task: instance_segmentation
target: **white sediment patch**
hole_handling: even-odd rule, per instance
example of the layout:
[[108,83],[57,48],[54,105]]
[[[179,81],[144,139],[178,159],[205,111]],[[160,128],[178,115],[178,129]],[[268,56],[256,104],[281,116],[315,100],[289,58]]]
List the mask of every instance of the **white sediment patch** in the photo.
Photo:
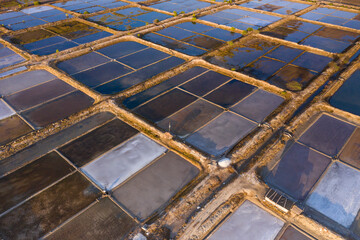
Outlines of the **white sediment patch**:
[[98,158],[82,168],[82,171],[95,181],[102,189],[110,190],[118,185],[162,154],[168,149],[158,144],[142,134],[138,134],[138,135]]
[[329,170],[311,195],[307,201],[307,205],[315,209],[326,216],[347,228],[350,227],[356,216],[360,207],[360,184],[359,186],[360,178],[360,172],[339,162],[336,162],[331,166]]
[[284,222],[248,201],[245,201],[239,208],[209,239],[214,240],[254,240],[273,240],[277,235],[281,229],[284,224]]
[[4,101],[0,99],[0,120],[4,119],[11,116],[12,115],[16,114],[15,113]]

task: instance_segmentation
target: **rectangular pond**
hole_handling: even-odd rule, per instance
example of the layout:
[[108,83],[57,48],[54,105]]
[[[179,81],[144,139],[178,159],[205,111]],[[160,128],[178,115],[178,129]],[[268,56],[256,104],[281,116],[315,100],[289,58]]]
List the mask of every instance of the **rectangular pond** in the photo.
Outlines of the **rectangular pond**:
[[67,19],[72,18],[72,16],[59,10],[49,6],[36,6],[38,7],[33,7],[18,11],[12,11],[0,14],[0,24],[9,29],[14,31],[24,29],[41,25],[58,21]]
[[338,53],[342,53],[351,46],[359,39],[360,35],[354,32],[330,27],[324,26],[319,24],[315,24],[297,20],[291,20],[287,22],[278,26],[273,29],[262,32],[262,34],[301,44],[302,45],[307,45],[312,47],[321,49],[329,52]]
[[177,24],[159,31],[149,33],[142,36],[142,38],[146,40],[192,56],[197,56],[201,55],[218,47],[224,44],[228,41],[236,40],[242,36],[241,34],[225,30],[194,22],[186,22]]
[[255,30],[264,27],[281,19],[280,17],[249,11],[244,10],[240,9],[233,8],[227,9],[208,15],[199,18],[199,19],[208,21],[227,26],[236,28],[242,30],[251,30],[249,29]]
[[148,167],[136,175],[124,184],[113,190],[112,194],[114,198],[135,216],[142,221],[155,213],[158,209],[162,209],[171,198],[199,174],[199,169],[179,156],[172,152],[168,152]]
[[[276,154],[279,161],[276,164],[265,177],[265,181],[272,187],[277,189],[301,204],[306,204],[305,214],[323,223],[327,226],[336,229],[335,223],[347,228],[355,234],[358,234],[358,213],[360,209],[360,205],[357,200],[359,197],[359,190],[358,183],[360,176],[360,156],[359,152],[360,132],[358,127],[328,114],[322,114],[315,118],[313,124],[301,126],[302,131],[295,141],[289,141],[285,147],[284,152]],[[290,236],[295,233],[289,233]]]
[[307,4],[295,2],[284,0],[254,0],[244,3],[240,4],[240,6],[270,12],[287,15],[295,14],[297,12],[311,6],[310,4]]
[[332,61],[332,58],[327,57],[315,54],[302,50],[289,47],[273,42],[259,38],[255,38],[242,44],[238,43],[226,49],[209,54],[205,59],[211,63],[236,71],[239,71],[257,79],[266,81],[278,87],[294,91],[299,91],[303,89],[318,75],[327,67],[328,63]]
[[2,130],[0,136],[0,142],[3,144],[18,137],[35,129],[44,127],[51,123],[58,121],[92,105],[94,100],[85,94],[79,91],[50,73],[44,70],[33,70],[19,73],[10,77],[5,77],[0,80],[0,127]]
[[359,169],[360,169],[360,129],[356,128],[349,140],[347,142],[340,154],[339,158],[343,161]]
[[357,89],[359,89],[360,85],[359,81],[360,77],[360,70],[356,70],[343,84],[335,94],[331,97],[329,101],[331,105],[342,110],[358,115],[360,115],[360,95]]
[[[328,155],[332,157],[337,155],[343,147],[354,131],[356,127],[346,122],[328,115],[322,115],[317,121],[308,128],[306,132],[303,133],[299,139],[299,141],[311,147]],[[341,129],[341,131],[338,130]]]
[[91,240],[95,240],[103,238],[112,239],[123,238],[136,226],[136,222],[113,202],[108,198],[102,198],[102,199],[61,227],[57,230],[44,238],[49,240],[78,239],[85,238]]
[[296,227],[290,226],[286,228],[286,229],[279,240],[309,240],[313,239],[309,237],[300,231],[295,228]]
[[87,18],[87,20],[92,21],[101,25],[117,30],[122,31],[126,31],[134,29],[140,27],[167,19],[173,16],[153,11],[145,10],[140,8],[134,7],[124,9],[108,13],[101,14]]
[[218,240],[222,239],[235,240],[247,240],[251,239],[262,240],[274,240],[284,225],[283,221],[247,200],[223,223],[220,226],[209,238],[209,240]]
[[[282,97],[266,91],[260,90],[253,86],[229,77],[201,67],[193,67],[153,87],[124,100],[123,104],[137,114],[156,124],[160,128],[177,136],[204,152],[217,158],[228,152],[237,143],[268,117],[275,109],[281,105],[284,100]],[[250,111],[255,107],[259,108],[255,111]]]
[[196,10],[211,6],[211,3],[205,1],[195,0],[159,0],[161,1],[157,1],[145,5],[149,6],[149,7],[173,13],[175,10],[178,14],[183,12],[186,13],[192,12]]
[[57,3],[51,5],[56,6],[67,10],[72,11],[83,14],[89,14],[114,8],[122,7],[128,5],[127,3],[119,1],[120,0],[73,0],[69,1],[64,1]]
[[76,21],[72,21],[57,25],[41,28],[23,33],[7,36],[10,42],[17,45],[30,53],[42,56],[51,54],[74,47],[78,46],[82,44],[98,40],[112,35],[112,34],[93,27],[91,27],[83,23]]
[[[169,204],[174,196],[191,182],[200,173],[199,169],[183,158],[142,134],[110,113],[98,113],[79,122],[26,148],[0,162],[0,184],[3,190],[1,194],[2,200],[0,207],[0,236],[6,239],[20,239],[25,235],[32,238],[39,238],[62,239],[71,236],[78,236],[89,235],[89,239],[96,239],[99,234],[103,236],[125,236],[136,224],[134,217],[144,220],[157,211],[160,211]],[[106,189],[118,203],[106,198],[96,201]],[[119,208],[119,203],[126,211]]]
[[57,67],[67,73],[73,78],[100,93],[106,95],[116,94],[129,88],[135,85],[143,82],[161,73],[171,69],[183,63],[183,60],[160,51],[146,46],[136,42],[129,41],[127,42],[121,42],[92,52],[87,54],[58,63]]
[[334,162],[331,166],[323,178],[312,193],[306,202],[306,204],[326,216],[348,229],[354,221],[360,208],[360,203],[358,200],[360,196],[360,191],[358,183],[360,180],[360,173],[359,171],[339,162]]
[[326,7],[319,7],[302,15],[300,17],[305,19],[327,23],[356,29],[360,30],[360,14],[348,11],[340,10],[335,9]]
[[28,238],[37,239],[44,235],[89,205],[101,196],[101,192],[84,177],[80,173],[76,172],[58,182],[54,185],[41,192],[0,217],[0,231],[2,236],[6,239],[20,239],[24,237]]
[[8,67],[14,65],[18,63],[24,62],[26,59],[21,56],[9,48],[5,46],[2,44],[0,44],[0,69]]
[[305,200],[311,190],[331,162],[330,158],[315,151],[306,146],[297,143],[287,147],[290,148],[284,153],[282,155],[279,163],[274,167],[266,178],[267,183],[277,188],[286,193],[296,200]]

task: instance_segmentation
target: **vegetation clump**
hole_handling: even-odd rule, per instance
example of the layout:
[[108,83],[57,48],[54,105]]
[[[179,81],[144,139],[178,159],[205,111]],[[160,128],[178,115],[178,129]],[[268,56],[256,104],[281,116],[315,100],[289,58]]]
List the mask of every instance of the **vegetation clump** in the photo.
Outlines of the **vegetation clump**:
[[292,82],[288,82],[286,85],[286,86],[289,90],[296,91],[301,91],[303,87],[302,84],[296,81],[290,81]]

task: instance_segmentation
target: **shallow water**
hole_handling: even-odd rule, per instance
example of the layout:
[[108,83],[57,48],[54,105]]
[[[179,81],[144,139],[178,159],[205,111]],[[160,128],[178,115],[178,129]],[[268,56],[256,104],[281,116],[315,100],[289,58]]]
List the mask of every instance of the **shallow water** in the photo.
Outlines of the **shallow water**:
[[[332,156],[336,155],[341,149],[345,143],[349,138],[355,129],[355,126],[349,124],[345,122],[332,117],[327,115],[322,115],[299,139],[299,141],[320,151]],[[338,130],[341,129],[341,131]]]
[[305,200],[311,190],[331,162],[331,159],[309,148],[298,143],[294,143],[282,157],[280,161],[267,177],[267,181],[272,185],[274,185],[292,197],[298,200]]
[[284,224],[281,220],[270,214],[266,211],[258,207],[250,201],[245,201],[219,228],[211,235],[209,239],[214,240],[226,239],[231,240],[246,240],[250,239],[265,240],[273,240],[281,229]]
[[358,183],[360,180],[360,172],[336,161],[330,168],[307,200],[306,204],[345,227],[349,228],[354,220],[360,208],[360,202],[354,200],[360,198],[360,193]]
[[95,160],[84,166],[81,169],[84,173],[94,181],[103,189],[110,190],[123,182],[128,178],[165,152],[166,148],[149,139],[142,134],[139,134],[129,140],[106,153]]
[[360,74],[360,70],[357,70],[348,78],[335,94],[331,97],[329,102],[333,106],[342,110],[350,112],[357,115],[360,115],[360,96],[358,93],[357,89],[359,89],[360,85],[360,80],[359,82]]
[[114,190],[112,194],[116,200],[125,206],[125,208],[141,220],[144,220],[157,210],[163,208],[166,203],[180,190],[199,174],[199,170],[194,166],[184,159],[172,152],[169,152],[163,156],[124,184]]

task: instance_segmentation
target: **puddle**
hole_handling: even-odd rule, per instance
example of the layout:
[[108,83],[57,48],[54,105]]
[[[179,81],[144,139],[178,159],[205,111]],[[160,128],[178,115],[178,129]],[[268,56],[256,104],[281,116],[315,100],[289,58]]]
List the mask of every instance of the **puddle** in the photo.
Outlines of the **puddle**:
[[310,191],[331,162],[331,159],[309,148],[298,143],[294,143],[282,157],[280,161],[270,173],[267,177],[267,181],[295,199],[298,200],[305,200]]
[[[135,42],[122,42],[103,48],[93,52],[71,59],[58,63],[57,67],[71,75],[76,80],[94,89],[102,94],[115,94],[144,81],[160,73],[170,69],[184,62],[183,60],[169,55],[160,51],[156,50]],[[87,59],[89,55],[89,62],[84,63],[80,60]],[[106,56],[106,57],[99,55],[98,52]],[[139,71],[134,68],[141,68]]]
[[56,231],[45,238],[50,240],[63,239],[80,239],[84,238],[93,240],[101,238],[111,239],[122,238],[124,237],[136,226],[136,222],[127,214],[118,207],[108,198],[102,198],[100,201],[76,217]]
[[275,239],[278,233],[284,225],[283,221],[265,211],[249,201],[245,201],[209,238],[210,240],[227,239],[234,239],[245,240],[249,239],[266,240],[270,240]]
[[128,8],[113,12],[109,13],[102,14],[87,18],[89,20],[110,28],[121,31],[126,31],[149,24],[151,24],[155,21],[158,22],[167,19],[172,16],[164,14],[163,13],[153,12],[139,8],[133,8]]
[[350,112],[357,115],[360,115],[360,97],[357,90],[360,86],[359,84],[360,70],[357,70],[349,77],[339,89],[330,99],[330,104],[335,107],[345,111]]
[[228,31],[221,29],[211,27],[203,24],[192,22],[185,22],[159,31],[146,34],[141,38],[189,55],[193,56],[197,56],[201,55],[222,45],[227,41],[231,41],[239,38],[242,36],[241,34]]
[[[342,148],[345,143],[349,138],[353,132],[356,127],[345,122],[332,117],[327,115],[322,115],[299,139],[299,141],[322,152],[331,156],[335,156]],[[338,130],[341,129],[341,131]]]
[[47,189],[1,217],[0,218],[0,229],[3,236],[10,239],[19,239],[24,237],[29,238],[39,238],[67,220],[78,212],[86,207],[90,204],[95,201],[95,199],[101,196],[101,192],[96,188],[79,173],[75,173]]
[[330,168],[307,200],[306,204],[338,223],[347,228],[349,228],[353,222],[360,208],[360,202],[353,200],[359,198],[360,192],[357,182],[360,181],[360,174],[358,171],[338,162],[334,162]]
[[116,200],[120,202],[127,209],[133,214],[140,219],[143,220],[147,218],[157,210],[162,209],[167,202],[180,190],[185,186],[199,174],[199,170],[194,166],[184,159],[172,152],[169,152],[156,161],[124,184],[114,190],[112,194]]
[[301,17],[305,19],[313,20],[325,23],[327,23],[356,29],[360,29],[360,19],[359,14],[351,12],[339,10],[323,7],[319,7],[311,11],[300,16]]
[[50,23],[61,20],[72,18],[72,16],[61,11],[53,8],[49,6],[41,6],[37,7],[27,8],[23,10],[19,11],[12,11],[5,13],[0,14],[0,24],[9,29],[14,31],[28,28],[45,24]]
[[125,6],[128,4],[123,2],[115,0],[102,0],[98,1],[84,0],[76,0],[72,1],[69,1],[56,3],[51,5],[63,8],[64,9],[72,11],[79,13],[86,14],[93,13],[119,7]]
[[310,4],[306,4],[294,2],[283,0],[268,0],[270,1],[254,0],[256,1],[252,1],[242,4],[240,4],[240,6],[257,9],[260,10],[282,14],[289,15],[293,14],[310,6],[312,6]]
[[98,40],[105,37],[111,36],[112,34],[100,30],[79,22],[75,21],[71,22],[63,23],[62,24],[44,28],[31,31],[16,35],[10,36],[10,41],[16,44],[20,44],[20,48],[21,47],[32,54],[41,55],[39,56],[51,54],[74,47],[87,42]]

